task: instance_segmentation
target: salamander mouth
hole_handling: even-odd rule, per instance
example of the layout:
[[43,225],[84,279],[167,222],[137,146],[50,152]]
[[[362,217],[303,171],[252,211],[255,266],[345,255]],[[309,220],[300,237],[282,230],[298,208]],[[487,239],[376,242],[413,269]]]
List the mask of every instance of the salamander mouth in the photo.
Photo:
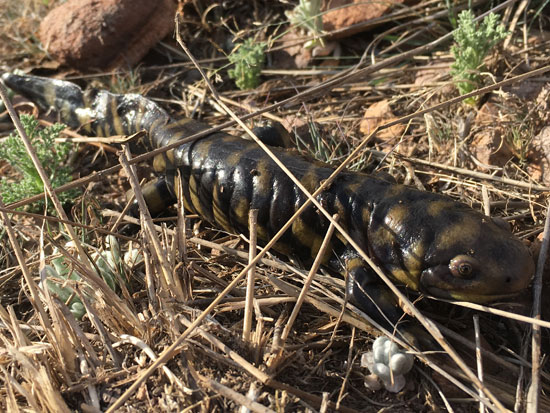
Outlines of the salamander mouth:
[[[504,282],[500,283],[496,280],[491,281],[472,278],[470,279],[457,278],[451,274],[447,265],[439,265],[425,270],[421,273],[419,285],[421,291],[436,297],[441,298],[480,303],[484,303],[516,296],[519,291],[498,291],[493,288],[497,286],[506,284]],[[492,287],[492,291],[487,291],[488,286]]]
[[477,303],[487,303],[492,302],[497,300],[508,299],[517,295],[517,293],[499,294],[473,294],[468,292],[454,291],[442,289],[435,287],[429,287],[427,288],[423,286],[422,291],[423,292],[434,297],[438,298]]

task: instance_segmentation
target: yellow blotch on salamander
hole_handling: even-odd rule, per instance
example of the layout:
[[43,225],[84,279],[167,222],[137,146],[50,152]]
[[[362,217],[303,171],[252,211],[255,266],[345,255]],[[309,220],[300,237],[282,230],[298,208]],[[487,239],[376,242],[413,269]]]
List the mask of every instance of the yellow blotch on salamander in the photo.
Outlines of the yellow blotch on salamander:
[[311,193],[315,191],[319,187],[320,183],[320,178],[317,173],[317,168],[312,165],[300,179],[300,181],[305,188]]
[[390,208],[385,219],[385,222],[387,226],[397,233],[400,232],[402,223],[404,222],[410,212],[409,208],[401,204],[397,204]]
[[453,204],[454,203],[448,200],[439,200],[437,201],[432,201],[427,204],[427,210],[428,214],[434,217],[436,217],[440,215],[442,211],[446,210],[447,208],[452,207]]
[[408,188],[402,185],[388,185],[385,192],[384,196],[387,197],[393,197],[401,194]]
[[272,176],[269,167],[269,159],[262,158],[257,164],[254,175],[253,180],[254,189],[258,191],[263,196],[268,196],[272,188],[271,181]]
[[195,212],[204,217],[206,217],[209,215],[203,209],[201,203],[200,203],[198,183],[196,179],[194,174],[191,174],[189,181],[189,191],[193,208],[192,208]]
[[241,158],[241,154],[236,152],[234,153],[233,153],[226,158],[225,162],[228,168],[234,168],[239,162]]
[[213,186],[213,198],[212,200],[213,204],[212,208],[216,224],[220,225],[222,229],[232,233],[233,228],[231,226],[227,215],[226,214],[226,206],[221,206],[220,196],[223,191],[223,187],[216,182]]
[[190,199],[186,198],[185,195],[185,191],[182,192],[184,193],[180,193],[180,188],[183,188],[183,185],[187,185],[186,181],[181,182],[182,180],[181,176],[179,173],[175,175],[174,180],[174,187],[177,199],[180,199],[180,196],[183,201],[184,207],[187,211],[191,211],[193,210],[192,205]]
[[117,135],[125,135],[125,133],[122,126],[122,123],[117,111],[117,102],[115,99],[111,99],[110,104],[110,108],[114,130]]
[[403,256],[404,266],[416,281],[420,275],[423,268],[423,263],[426,250],[426,246],[420,241],[416,241],[411,243],[409,247]]
[[167,170],[166,169],[166,164],[164,154],[160,154],[156,155],[153,159],[153,168],[156,173],[162,173]]
[[[298,217],[292,224],[292,232],[295,238],[302,244],[306,246],[310,244],[310,257],[316,257],[322,243],[323,237],[317,233],[313,231],[311,225],[303,221],[302,217]],[[328,251],[323,260],[324,263],[328,258],[328,252],[330,252],[331,248],[327,248],[327,252]]]
[[475,243],[475,240],[478,239],[480,232],[479,221],[469,216],[465,216],[457,222],[450,222],[446,225],[445,229],[440,232],[437,238],[434,242],[438,245],[440,249],[451,249],[459,242],[461,246]]
[[419,281],[418,276],[409,272],[405,269],[395,266],[390,266],[389,270],[392,275],[394,279],[402,283],[408,288],[416,290],[420,289],[419,288]]
[[248,216],[250,208],[250,204],[248,200],[244,197],[242,197],[238,202],[236,208],[234,209],[234,213],[240,225],[244,226],[248,226]]
[[[140,100],[138,105],[138,109],[135,112],[134,120],[133,118],[129,123],[133,122],[135,129],[141,129],[141,123],[145,109],[142,100]],[[150,132],[148,135],[150,140]],[[152,130],[148,131],[151,132],[151,131]]]
[[194,154],[194,156],[196,156],[200,159],[206,160],[208,157],[210,149],[214,142],[213,140],[205,139],[203,140],[199,140],[196,144],[193,150]]

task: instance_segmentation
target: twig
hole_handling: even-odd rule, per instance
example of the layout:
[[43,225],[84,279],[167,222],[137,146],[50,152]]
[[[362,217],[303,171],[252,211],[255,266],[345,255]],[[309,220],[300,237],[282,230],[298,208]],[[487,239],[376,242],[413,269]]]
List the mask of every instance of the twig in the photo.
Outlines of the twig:
[[525,316],[511,312],[502,310],[484,305],[480,304],[461,301],[455,301],[431,296],[427,295],[426,297],[431,299],[448,303],[471,309],[478,311],[483,311],[490,314],[494,314],[514,320],[536,325],[547,328],[550,328],[550,322],[545,320],[538,319],[534,317]]
[[130,183],[139,206],[142,215],[144,219],[146,229],[145,234],[153,246],[152,252],[155,252],[155,257],[161,268],[163,278],[169,290],[177,298],[183,301],[184,297],[183,292],[181,288],[181,284],[174,282],[171,270],[169,264],[165,258],[165,254],[153,227],[152,220],[144,198],[139,186],[139,182],[132,168],[129,163],[130,155],[129,147],[125,146],[124,152],[121,152],[119,159],[125,171]]
[[223,396],[228,398],[232,400],[236,403],[246,407],[251,411],[259,413],[275,413],[275,411],[266,407],[263,405],[227,387],[216,381],[202,375],[198,375],[201,384],[211,390],[215,391]]
[[[70,220],[68,221],[55,217],[42,215],[34,213],[23,211],[13,210],[10,208],[4,206],[0,206],[0,212],[8,213],[18,215],[29,217],[39,220],[44,220],[49,222],[60,223],[77,227],[85,229],[91,231],[106,235],[111,235],[127,241],[130,241],[138,243],[141,241],[136,238],[127,236],[98,227],[84,224]],[[118,216],[123,216],[122,214]]]
[[[139,347],[151,360],[156,360],[157,356],[147,343],[140,339],[134,336],[126,334],[120,334],[120,341],[113,344],[115,348],[125,343],[133,345]],[[186,394],[189,395],[193,393],[193,391],[185,386],[181,380],[166,366],[163,366],[162,369],[169,380],[173,384],[177,385],[180,390]]]
[[[475,314],[473,318],[475,337],[475,347],[476,363],[478,378],[482,384],[483,382],[483,366],[481,352],[480,334],[479,321],[479,315]],[[479,407],[479,413],[485,413],[485,409],[484,404],[480,402]],[[480,388],[478,391],[480,398],[484,395],[483,394]]]
[[[331,238],[334,231],[334,225],[331,223],[326,233],[316,257],[310,269],[307,277],[300,292],[300,293],[285,327],[282,332],[279,345],[280,345],[278,357],[271,359],[280,361],[285,344],[294,323],[309,291],[312,282],[325,256],[326,250],[330,244]],[[269,366],[271,369],[275,369],[277,365],[275,361],[273,365]],[[338,217],[336,213],[333,217],[336,222]]]
[[390,152],[388,153],[370,149],[369,148],[368,152],[383,159],[391,156],[414,163],[457,173],[483,180],[493,181],[508,185],[516,186],[522,188],[546,192],[550,191],[550,187],[524,182],[512,179],[479,172],[467,169],[425,160],[406,156],[396,152]]
[[[245,305],[243,329],[243,340],[246,342],[250,342],[250,338],[252,322],[252,309],[254,297],[255,273],[255,265],[253,265],[248,272],[247,280]],[[257,247],[257,227],[258,209],[251,209],[249,212],[249,260],[251,261],[255,258]]]
[[[3,225],[7,233],[15,255],[23,274],[23,277],[30,291],[31,297],[31,303],[37,312],[42,326],[47,334],[51,334],[50,330],[51,326],[50,320],[43,306],[39,296],[38,288],[26,264],[25,259],[9,217],[0,194],[0,213],[2,217]],[[56,342],[53,339],[49,342]]]
[[[528,391],[527,398],[527,406],[526,411],[529,413],[534,413],[538,412],[540,393],[540,363],[541,349],[540,345],[541,337],[540,325],[532,324],[532,353],[531,358],[532,365],[531,384]],[[542,276],[544,269],[550,243],[550,202],[548,206],[543,235],[543,239],[538,259],[533,286],[533,308],[532,315],[536,319],[541,319],[541,304],[542,282]]]

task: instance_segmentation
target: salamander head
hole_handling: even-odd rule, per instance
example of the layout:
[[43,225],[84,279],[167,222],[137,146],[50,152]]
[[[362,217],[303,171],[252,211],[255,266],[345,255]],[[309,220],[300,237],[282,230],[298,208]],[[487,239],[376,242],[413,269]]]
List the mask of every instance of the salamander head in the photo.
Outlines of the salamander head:
[[[380,241],[371,238],[374,253],[384,267],[397,279],[410,287],[434,296],[474,302],[487,302],[507,297],[519,292],[528,286],[534,273],[534,263],[532,255],[526,245],[516,237],[500,222],[483,215],[464,205],[443,197],[427,194],[420,199],[388,208],[379,223],[377,232],[386,234],[382,243],[387,245],[380,250]],[[391,237],[391,247],[387,246]]]

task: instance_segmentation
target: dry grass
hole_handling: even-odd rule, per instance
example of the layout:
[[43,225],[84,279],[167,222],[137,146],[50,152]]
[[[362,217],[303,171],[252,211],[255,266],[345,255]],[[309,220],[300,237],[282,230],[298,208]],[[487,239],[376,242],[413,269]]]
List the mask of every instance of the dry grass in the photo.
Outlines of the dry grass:
[[[120,405],[120,410],[203,411],[308,411],[377,411],[385,407],[396,411],[479,410],[479,386],[510,410],[525,411],[531,375],[539,378],[540,411],[550,408],[547,397],[549,373],[544,365],[531,369],[531,349],[545,353],[548,339],[531,341],[531,326],[538,322],[524,317],[520,323],[482,308],[422,299],[421,306],[475,372],[472,314],[478,313],[485,346],[480,355],[484,363],[483,385],[478,386],[445,354],[422,354],[404,392],[397,395],[367,392],[362,382],[366,373],[359,365],[360,356],[379,333],[343,301],[343,281],[322,273],[315,276],[306,294],[308,270],[262,251],[249,265],[248,243],[239,236],[224,234],[175,207],[173,219],[156,221],[144,214],[139,235],[120,236],[119,214],[105,207],[123,208],[127,179],[116,172],[123,169],[132,177],[129,155],[117,159],[89,146],[80,147],[78,158],[98,171],[114,164],[96,179],[85,167],[79,172],[87,191],[64,222],[65,228],[50,218],[13,212],[8,221],[3,204],[0,232],[0,355],[0,408],[11,411],[107,410]],[[549,122],[550,97],[543,87],[536,98],[525,97],[520,92],[548,84],[548,73],[535,72],[548,63],[550,43],[539,30],[549,30],[550,20],[534,13],[541,1],[524,11],[512,2],[501,11],[512,34],[507,47],[489,62],[493,76],[486,81],[495,90],[483,97],[498,109],[498,122],[482,124],[475,116],[478,109],[460,103],[449,76],[449,42],[430,43],[450,32],[445,3],[423,1],[412,8],[401,8],[372,35],[341,40],[343,59],[325,66],[301,70],[265,69],[262,83],[255,91],[236,91],[226,77],[226,60],[220,51],[231,27],[236,34],[250,33],[271,40],[272,50],[280,47],[275,23],[283,20],[284,5],[255,1],[252,12],[240,2],[225,2],[227,10],[210,9],[201,2],[189,3],[180,35],[203,71],[226,80],[206,85],[176,43],[165,42],[154,51],[166,59],[134,70],[81,77],[109,90],[147,93],[181,116],[198,116],[216,126],[228,121],[227,109],[242,119],[262,107],[267,116],[294,125],[307,145],[329,162],[388,172],[401,182],[444,194],[510,221],[516,233],[537,248],[545,217],[547,187],[531,176],[530,140]],[[0,7],[0,67],[7,70],[52,67],[33,36],[39,20],[52,5],[27,0]],[[69,283],[82,300],[88,314],[80,321],[74,319],[67,306],[39,286],[41,269],[53,259],[53,246],[83,278]],[[117,294],[91,269],[88,260],[76,260],[104,247],[106,230],[118,236],[123,250],[137,249],[146,260],[117,268]],[[408,126],[397,138],[365,140],[360,124],[366,107],[384,100],[389,101],[397,122]],[[516,156],[503,166],[485,165],[476,158],[475,136],[498,129],[505,131]],[[254,314],[249,340],[242,339],[246,300],[245,272],[254,266],[256,275],[255,302],[245,310]],[[497,304],[496,308],[530,314],[531,292],[511,304]],[[65,247],[69,226],[81,251]],[[367,146],[353,163],[347,155],[361,144]],[[225,130],[241,134],[233,121]],[[308,122],[316,134],[302,134]],[[292,308],[305,297],[305,302],[297,313]]]

